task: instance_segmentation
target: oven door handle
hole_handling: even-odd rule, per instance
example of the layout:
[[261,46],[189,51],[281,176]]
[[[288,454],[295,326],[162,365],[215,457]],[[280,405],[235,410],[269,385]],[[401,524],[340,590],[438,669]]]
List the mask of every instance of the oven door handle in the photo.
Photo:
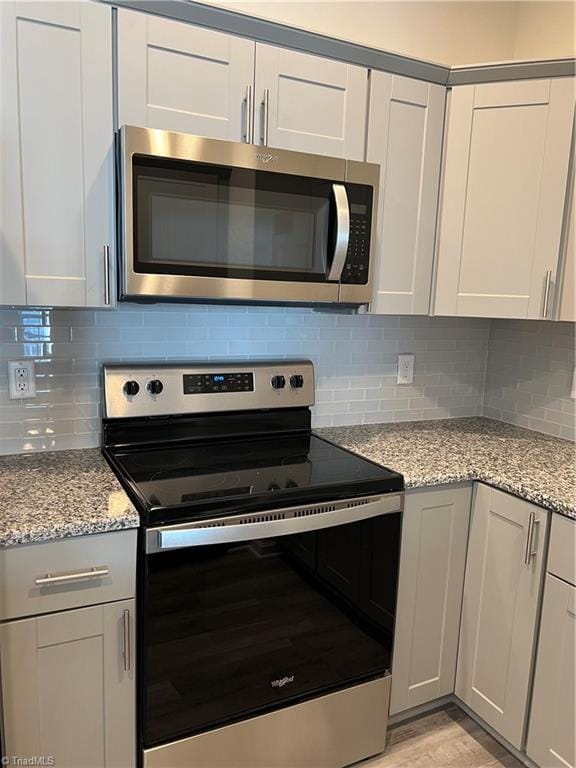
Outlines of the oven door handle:
[[402,511],[404,493],[391,493],[363,503],[361,499],[349,501],[350,506],[325,512],[315,512],[319,505],[310,505],[309,511],[306,507],[270,511],[270,517],[279,518],[260,522],[241,522],[243,518],[248,521],[255,518],[249,514],[234,518],[240,522],[227,524],[227,518],[215,519],[194,525],[185,524],[148,529],[146,536],[146,554],[162,551],[193,547],[246,541],[297,534],[346,524],[378,516]]
[[330,268],[327,276],[327,280],[336,282],[340,281],[345,264],[348,248],[350,232],[350,210],[346,187],[341,184],[334,183],[332,186],[336,209],[336,236],[333,256]]

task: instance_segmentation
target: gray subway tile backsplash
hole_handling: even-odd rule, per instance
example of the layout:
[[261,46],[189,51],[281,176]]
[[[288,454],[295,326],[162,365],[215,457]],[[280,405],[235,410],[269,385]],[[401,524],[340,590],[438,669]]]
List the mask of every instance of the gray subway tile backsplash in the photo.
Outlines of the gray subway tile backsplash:
[[[574,401],[569,399],[568,375],[574,363],[574,325],[545,323],[518,323],[459,318],[397,317],[323,311],[301,308],[263,308],[159,305],[145,307],[125,304],[114,311],[27,309],[0,309],[0,453],[96,446],[99,442],[101,407],[100,367],[103,361],[135,359],[204,359],[260,357],[311,357],[316,367],[318,398],[312,415],[316,426],[338,425],[486,415],[566,437],[573,436]],[[36,362],[37,397],[33,400],[8,400],[6,361],[31,356]],[[396,357],[399,352],[415,353],[415,376],[413,385],[396,385]]]
[[484,400],[484,415],[564,438],[574,440],[576,436],[575,421],[575,400],[570,397],[574,374],[575,358],[575,324],[563,322],[492,320],[490,330]]
[[[98,445],[101,408],[100,367],[103,361],[134,359],[198,359],[241,357],[309,357],[315,362],[319,400],[313,411],[315,425],[338,425],[482,413],[483,383],[489,333],[489,321],[435,318],[393,317],[349,314],[300,308],[263,308],[159,305],[150,307],[123,305],[114,311],[27,309],[0,309],[0,452],[5,453]],[[8,400],[6,361],[30,356],[36,360],[36,400]],[[399,351],[416,353],[415,380],[411,386],[396,386],[396,357]]]

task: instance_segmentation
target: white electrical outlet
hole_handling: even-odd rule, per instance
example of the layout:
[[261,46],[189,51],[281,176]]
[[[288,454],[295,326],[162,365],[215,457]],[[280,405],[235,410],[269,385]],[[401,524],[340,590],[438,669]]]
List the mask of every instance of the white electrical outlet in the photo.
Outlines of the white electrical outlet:
[[413,383],[414,369],[414,354],[398,354],[397,380],[397,384],[409,384]]
[[11,399],[35,398],[36,394],[35,379],[34,363],[31,359],[21,361],[12,361],[8,362],[9,393]]

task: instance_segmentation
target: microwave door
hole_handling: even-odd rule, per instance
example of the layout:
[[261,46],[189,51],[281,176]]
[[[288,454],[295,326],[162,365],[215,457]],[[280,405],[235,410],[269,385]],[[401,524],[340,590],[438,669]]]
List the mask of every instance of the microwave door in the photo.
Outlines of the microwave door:
[[348,249],[350,230],[350,210],[346,188],[343,184],[332,184],[332,192],[334,197],[336,214],[335,219],[335,229],[334,248],[332,260],[327,275],[328,282],[339,282],[345,265]]

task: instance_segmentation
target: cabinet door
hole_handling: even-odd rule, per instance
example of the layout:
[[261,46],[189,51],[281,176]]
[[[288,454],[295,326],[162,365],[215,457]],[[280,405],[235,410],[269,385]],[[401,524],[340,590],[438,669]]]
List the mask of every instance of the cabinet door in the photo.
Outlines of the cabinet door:
[[248,40],[174,21],[120,9],[118,13],[118,101],[119,123],[189,133],[213,138],[237,141],[247,140],[248,106],[247,89],[253,87],[254,73],[254,43]]
[[409,491],[406,495],[402,529],[402,540],[394,646],[392,688],[390,712],[394,714],[451,693],[454,689],[461,605],[471,500],[471,487]]
[[575,633],[576,619],[576,588],[548,573],[546,578],[542,617],[527,745],[527,755],[542,768],[574,768],[576,764],[576,736],[575,732],[576,714],[576,672],[575,659],[576,637]]
[[135,765],[136,734],[135,729],[134,645],[134,600],[129,600],[7,623],[0,627],[0,650],[5,753],[23,758],[39,756],[52,757],[59,768],[130,768]]
[[547,513],[540,508],[484,485],[476,484],[474,495],[462,610],[459,655],[457,669],[456,695],[516,748],[521,749],[525,721],[540,590],[547,519]]
[[364,160],[367,107],[368,74],[365,68],[273,46],[257,43],[256,48],[256,61],[255,92],[256,98],[255,143],[286,149],[358,160]]
[[551,305],[545,298],[546,288],[554,283],[557,269],[569,162],[575,95],[573,78],[460,86],[453,88],[450,97],[439,236],[435,314],[520,318],[540,318]]
[[74,2],[2,3],[2,202],[2,281],[0,285],[0,303],[75,306],[101,306],[110,302],[109,261],[113,259],[114,217],[111,18],[111,9],[98,3]]
[[574,186],[575,180],[573,171],[568,196],[568,202],[566,214],[565,242],[561,275],[559,282],[558,299],[559,310],[557,320],[576,322],[576,196]]
[[377,238],[375,250],[376,270],[374,297],[370,311],[382,314],[425,314],[429,312],[444,115],[445,87],[381,72],[373,71],[370,80],[370,103],[367,148],[367,160],[381,165]]

